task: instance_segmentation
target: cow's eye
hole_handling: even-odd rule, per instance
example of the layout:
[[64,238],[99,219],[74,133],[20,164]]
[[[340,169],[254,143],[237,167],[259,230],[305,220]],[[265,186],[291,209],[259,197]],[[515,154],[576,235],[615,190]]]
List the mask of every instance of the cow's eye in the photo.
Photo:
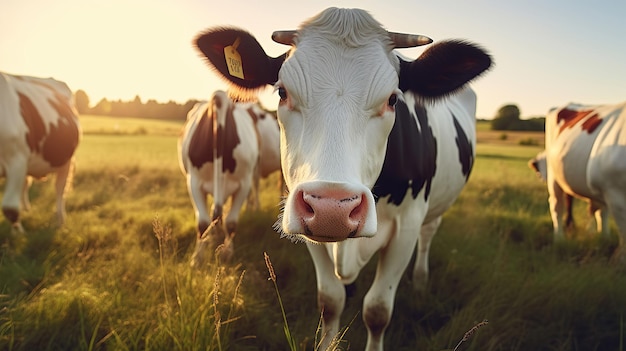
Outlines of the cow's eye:
[[278,94],[281,101],[285,101],[287,98],[287,92],[285,88],[283,87],[279,87],[277,91],[278,91]]
[[388,102],[388,106],[391,107],[395,107],[396,104],[398,100],[398,98],[397,94],[394,93],[390,95]]

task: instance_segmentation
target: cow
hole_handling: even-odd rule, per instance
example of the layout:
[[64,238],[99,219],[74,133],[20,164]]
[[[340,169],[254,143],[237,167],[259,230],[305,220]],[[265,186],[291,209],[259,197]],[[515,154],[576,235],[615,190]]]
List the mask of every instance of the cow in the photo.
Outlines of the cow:
[[[199,241],[192,264],[199,265],[204,259],[196,255],[202,255],[205,250],[200,240],[204,239],[218,243],[222,238],[216,238],[205,234],[211,223],[223,216],[223,207],[228,198],[232,198],[231,208],[225,218],[225,233],[216,228],[225,241],[232,254],[232,242],[241,209],[254,186],[258,186],[258,177],[280,168],[278,132],[278,127],[275,119],[256,104],[233,102],[224,91],[219,90],[214,92],[209,101],[199,102],[189,111],[184,129],[178,141],[179,163],[181,170],[186,177],[188,191],[194,208],[197,225],[197,237]],[[210,217],[207,207],[207,197],[209,193],[214,197]],[[272,134],[272,122],[275,130]]]
[[620,243],[614,257],[617,261],[623,261],[624,257],[623,241],[626,234],[626,132],[626,103],[610,105],[587,105],[570,103],[549,112],[546,117],[545,135],[547,174],[546,178],[549,197],[549,204],[553,225],[555,240],[561,240],[564,236],[563,214],[565,197],[569,195],[589,201],[592,212],[596,214],[598,230],[607,235],[609,234],[608,215],[612,214],[620,234]]
[[30,208],[27,192],[32,178],[40,179],[52,174],[56,174],[56,215],[58,225],[62,225],[66,219],[65,202],[65,194],[70,185],[73,171],[74,155],[82,135],[78,117],[74,104],[73,94],[66,83],[50,78],[41,78],[0,72],[0,147],[0,176],[6,177],[4,197],[2,203],[2,210],[5,218],[11,222],[14,229],[23,232],[20,217],[21,210]]
[[366,10],[329,8],[303,23],[298,30],[273,32],[272,39],[292,47],[284,54],[275,58],[268,56],[254,37],[246,31],[231,27],[211,28],[195,37],[196,46],[214,70],[244,95],[269,85],[273,85],[280,99],[277,112],[281,133],[281,164],[288,192],[282,213],[276,225],[281,235],[305,242],[315,266],[319,306],[322,312],[322,341],[319,349],[326,349],[337,334],[346,298],[345,285],[353,283],[364,265],[378,252],[378,263],[375,278],[364,299],[362,316],[368,332],[366,350],[382,350],[385,331],[391,319],[396,291],[401,277],[417,247],[417,257],[413,271],[414,284],[423,287],[427,280],[429,246],[446,210],[455,200],[468,179],[475,156],[475,117],[476,95],[466,84],[490,68],[491,56],[478,46],[462,40],[438,42],[413,61],[401,57],[394,49],[430,44],[432,40],[426,36],[388,32]]

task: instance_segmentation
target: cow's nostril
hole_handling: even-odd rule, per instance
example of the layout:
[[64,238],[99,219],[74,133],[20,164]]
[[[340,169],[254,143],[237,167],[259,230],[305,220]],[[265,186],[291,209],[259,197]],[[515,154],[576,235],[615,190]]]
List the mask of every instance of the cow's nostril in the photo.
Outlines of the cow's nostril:
[[298,194],[298,198],[297,205],[300,209],[301,213],[304,215],[310,216],[314,215],[315,212],[313,208],[309,202],[311,198],[315,199],[317,197],[307,194],[306,197],[303,191]]
[[314,214],[314,211],[310,204],[305,201],[304,203],[305,207],[304,205],[304,210],[309,214]]
[[358,202],[349,215],[349,218],[357,221],[364,216],[365,206],[362,200],[362,197],[356,196],[354,199],[355,202]]

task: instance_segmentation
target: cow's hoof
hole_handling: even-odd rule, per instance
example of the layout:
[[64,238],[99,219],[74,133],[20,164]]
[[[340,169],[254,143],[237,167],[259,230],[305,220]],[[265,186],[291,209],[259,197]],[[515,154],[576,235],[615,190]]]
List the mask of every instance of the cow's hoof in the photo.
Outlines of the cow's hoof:
[[19,222],[17,222],[13,224],[11,228],[11,234],[14,235],[23,235],[25,232],[23,227],[21,223]]

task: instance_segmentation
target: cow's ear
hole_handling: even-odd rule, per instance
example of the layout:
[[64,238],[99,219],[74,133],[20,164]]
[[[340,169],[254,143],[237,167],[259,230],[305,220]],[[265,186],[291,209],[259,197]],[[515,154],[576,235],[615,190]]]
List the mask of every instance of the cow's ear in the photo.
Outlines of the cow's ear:
[[[244,90],[256,90],[264,87],[269,84],[274,84],[277,80],[279,70],[285,59],[286,54],[276,58],[269,57],[258,42],[249,32],[236,28],[219,27],[210,29],[200,34],[195,38],[194,43],[213,69],[223,78],[227,80],[231,85]],[[229,71],[229,62],[232,66]]]
[[492,59],[484,50],[477,46],[463,41],[444,41],[431,46],[416,61],[408,62],[400,59],[400,67],[399,88],[403,91],[410,90],[426,100],[434,100],[440,97],[444,97],[456,91],[473,79],[477,77],[490,68],[492,64]]

